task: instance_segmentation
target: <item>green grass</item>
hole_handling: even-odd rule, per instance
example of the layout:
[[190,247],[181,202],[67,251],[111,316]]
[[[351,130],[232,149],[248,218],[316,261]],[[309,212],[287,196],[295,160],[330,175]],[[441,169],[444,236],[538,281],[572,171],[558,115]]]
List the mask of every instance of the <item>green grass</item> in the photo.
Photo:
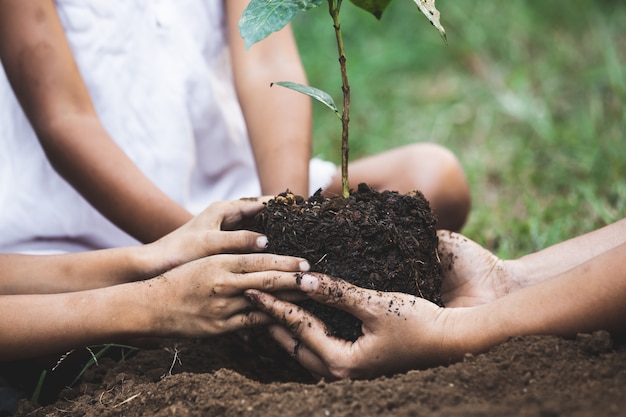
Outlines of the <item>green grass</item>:
[[[415,141],[431,141],[445,145],[458,155],[468,174],[474,198],[472,214],[463,232],[503,257],[515,257],[602,226],[626,216],[626,2],[619,0],[578,0],[485,2],[476,0],[437,1],[448,36],[447,46],[410,0],[394,0],[380,22],[348,2],[344,2],[342,18],[352,95],[351,130],[351,159]],[[341,103],[339,72],[331,22],[325,5],[298,16],[293,24],[311,85],[324,89]],[[321,105],[315,105],[314,154],[338,162],[340,129],[335,116]]]

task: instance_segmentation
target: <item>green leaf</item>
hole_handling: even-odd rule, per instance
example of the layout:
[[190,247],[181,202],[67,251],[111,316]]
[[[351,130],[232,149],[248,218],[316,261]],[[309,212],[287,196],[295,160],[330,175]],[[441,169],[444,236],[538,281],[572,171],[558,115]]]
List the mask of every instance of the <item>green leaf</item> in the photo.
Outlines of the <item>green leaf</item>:
[[367,11],[374,15],[378,20],[380,20],[384,11],[389,4],[391,0],[350,0],[354,5]]
[[444,28],[440,23],[440,12],[436,9],[435,4],[435,0],[414,0],[420,10],[439,31],[441,36],[446,42],[446,33]]
[[245,42],[246,49],[255,43],[267,37],[273,32],[280,30],[290,22],[298,12],[309,10],[320,5],[323,0],[251,0],[243,13],[239,23],[239,27],[240,33]]
[[340,117],[337,106],[331,96],[327,93],[322,90],[318,89],[314,87],[304,85],[292,82],[276,82],[271,85],[277,85],[294,90],[309,96],[320,102],[332,110]]

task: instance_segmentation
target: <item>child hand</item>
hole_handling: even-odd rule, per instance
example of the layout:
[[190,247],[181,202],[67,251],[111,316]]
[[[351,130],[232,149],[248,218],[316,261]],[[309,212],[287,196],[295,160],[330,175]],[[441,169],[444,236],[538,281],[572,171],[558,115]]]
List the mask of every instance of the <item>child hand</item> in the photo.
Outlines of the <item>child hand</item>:
[[134,307],[141,307],[132,315],[136,318],[144,316],[142,320],[148,323],[145,328],[151,336],[162,336],[205,337],[238,330],[271,322],[271,318],[266,314],[254,309],[248,298],[244,296],[244,290],[251,288],[266,291],[277,291],[294,289],[297,273],[307,271],[309,267],[305,259],[268,254],[248,254],[246,255],[215,255],[193,261],[171,270],[156,278],[131,284],[137,286],[137,292],[141,294]]
[[250,219],[263,208],[262,198],[254,200],[238,200],[213,203],[200,214],[178,229],[155,242],[147,246],[151,257],[157,264],[162,265],[162,271],[167,270],[187,262],[207,256],[222,253],[246,253],[263,251],[267,244],[266,237],[258,233],[245,230],[237,230],[245,219]]

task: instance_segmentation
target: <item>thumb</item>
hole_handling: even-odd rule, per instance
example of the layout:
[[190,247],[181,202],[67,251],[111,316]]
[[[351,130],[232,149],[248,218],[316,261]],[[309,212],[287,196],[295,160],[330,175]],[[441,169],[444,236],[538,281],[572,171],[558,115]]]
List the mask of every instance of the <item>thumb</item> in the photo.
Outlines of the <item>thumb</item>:
[[367,289],[353,285],[343,280],[322,274],[306,273],[301,276],[297,283],[302,291],[303,291],[312,299],[320,303],[337,308],[351,314],[364,322],[377,316],[375,312],[381,310],[376,308],[370,308],[370,306],[378,306],[382,300],[381,292]]

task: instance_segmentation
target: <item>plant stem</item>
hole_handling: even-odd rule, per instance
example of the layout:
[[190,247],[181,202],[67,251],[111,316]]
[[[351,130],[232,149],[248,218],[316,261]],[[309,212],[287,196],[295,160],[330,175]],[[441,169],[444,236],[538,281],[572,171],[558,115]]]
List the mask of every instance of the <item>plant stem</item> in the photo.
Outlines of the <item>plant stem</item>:
[[348,78],[346,60],[339,16],[342,0],[328,0],[330,14],[333,20],[338,50],[341,74],[343,95],[342,128],[342,150],[341,154],[342,190],[343,198],[349,197],[348,170],[349,144],[348,140],[349,136],[350,88]]

